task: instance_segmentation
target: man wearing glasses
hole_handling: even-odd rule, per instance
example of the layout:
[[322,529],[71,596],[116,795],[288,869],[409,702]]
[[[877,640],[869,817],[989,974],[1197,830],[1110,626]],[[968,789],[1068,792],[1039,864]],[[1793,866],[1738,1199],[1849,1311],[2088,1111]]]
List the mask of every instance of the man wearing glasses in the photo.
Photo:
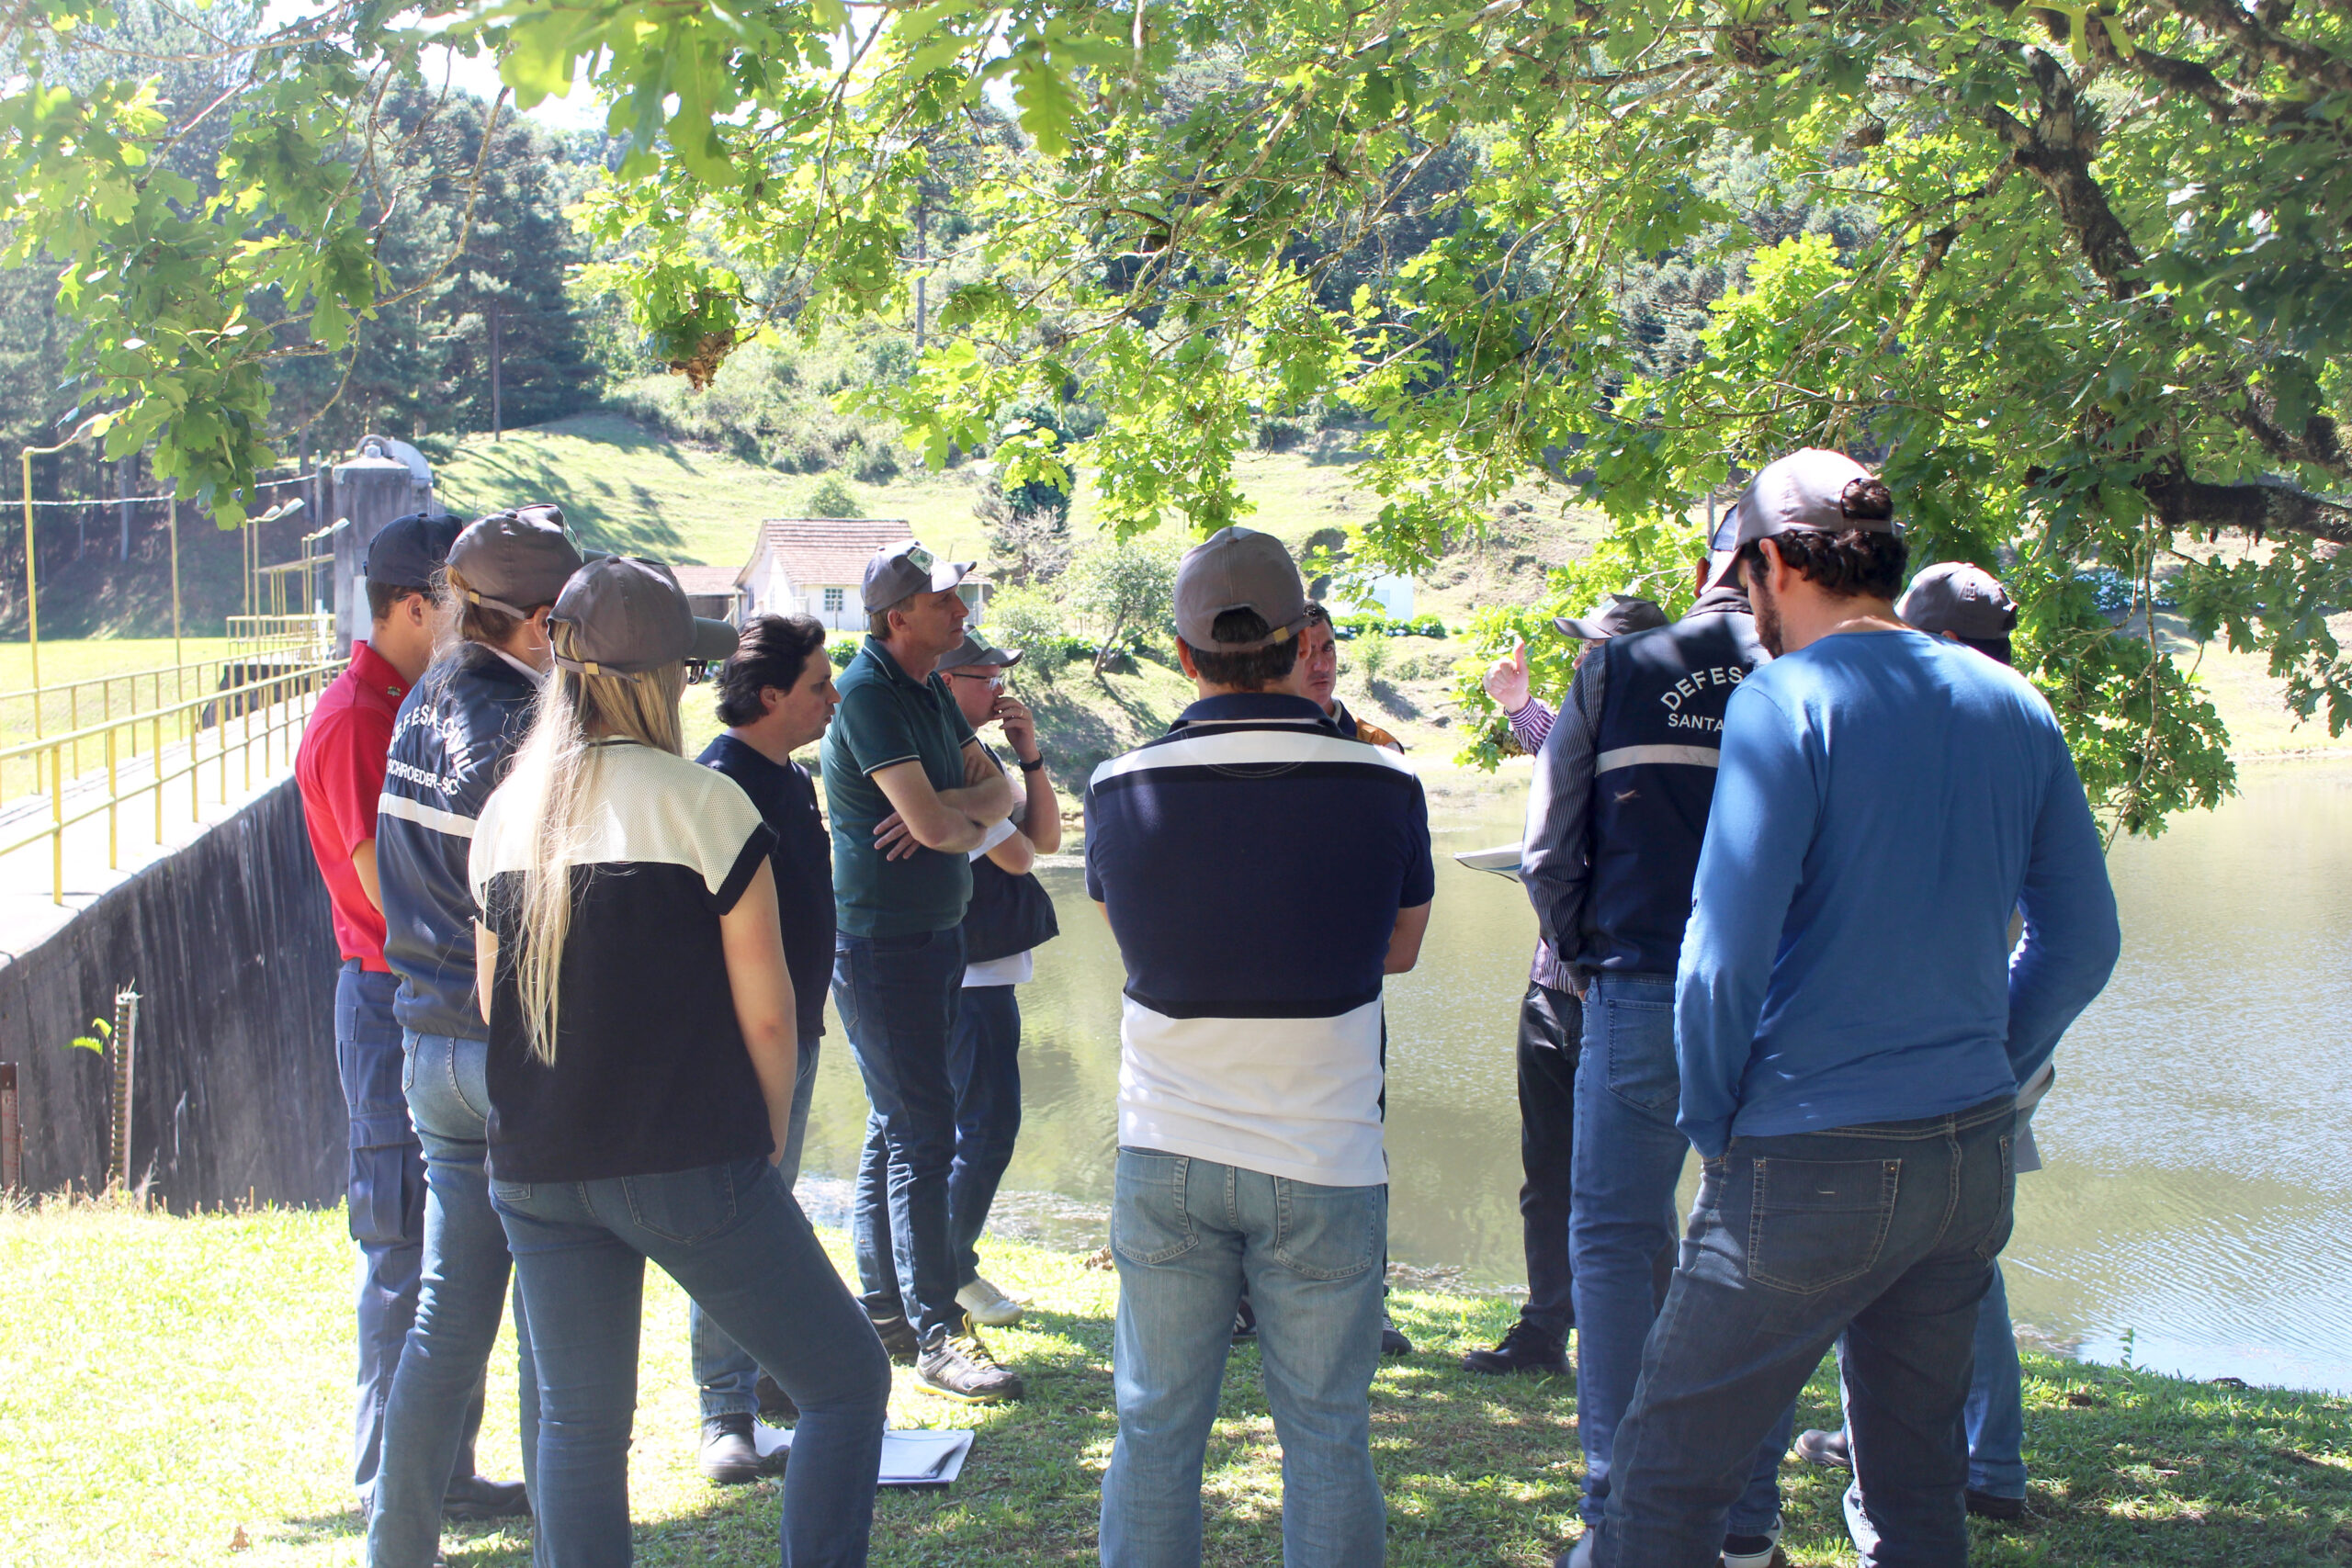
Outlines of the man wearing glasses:
[[961,715],[975,731],[998,724],[1020,772],[989,754],[1022,792],[1010,818],[990,827],[978,846],[968,852],[973,891],[963,925],[967,961],[947,1061],[956,1096],[956,1148],[948,1181],[950,1240],[957,1272],[956,1302],[984,1326],[1004,1326],[1020,1321],[1022,1307],[978,1273],[977,1242],[1015,1145],[1022,1112],[1018,1057],[1022,1024],[1014,988],[1034,977],[1034,949],[1058,934],[1051,899],[1031,871],[1035,856],[1057,852],[1061,843],[1060,807],[1038,745],[1034,715],[1005,689],[1007,673],[1023,654],[993,648],[969,635],[938,666]]

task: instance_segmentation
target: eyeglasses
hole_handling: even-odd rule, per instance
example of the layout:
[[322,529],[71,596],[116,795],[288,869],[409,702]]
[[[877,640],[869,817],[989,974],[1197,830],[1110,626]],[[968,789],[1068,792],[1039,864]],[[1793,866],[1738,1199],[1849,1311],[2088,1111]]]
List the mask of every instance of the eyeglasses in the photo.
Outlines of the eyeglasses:
[[1005,677],[1001,675],[989,676],[971,675],[958,671],[952,673],[952,679],[982,682],[991,691],[1002,691],[1006,683]]

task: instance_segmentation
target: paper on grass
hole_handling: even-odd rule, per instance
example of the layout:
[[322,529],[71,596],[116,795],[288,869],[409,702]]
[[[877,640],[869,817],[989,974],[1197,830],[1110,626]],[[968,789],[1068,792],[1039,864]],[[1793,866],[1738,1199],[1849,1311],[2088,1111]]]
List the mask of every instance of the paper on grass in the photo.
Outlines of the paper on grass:
[[1521,841],[1480,851],[1459,852],[1454,856],[1457,862],[1469,869],[1486,871],[1514,880],[1520,879],[1520,869],[1522,849]]
[[[878,1482],[883,1486],[945,1485],[957,1478],[975,1436],[972,1430],[893,1429],[884,1432]],[[790,1450],[794,1431],[754,1422],[755,1449],[763,1459]]]

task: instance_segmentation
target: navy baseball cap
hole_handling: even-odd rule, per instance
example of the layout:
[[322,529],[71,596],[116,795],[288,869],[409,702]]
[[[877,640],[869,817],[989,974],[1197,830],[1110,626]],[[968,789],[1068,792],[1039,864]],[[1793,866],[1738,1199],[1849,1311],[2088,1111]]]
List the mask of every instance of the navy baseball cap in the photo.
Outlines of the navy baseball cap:
[[422,591],[431,587],[435,572],[443,566],[454,543],[466,525],[463,520],[447,513],[417,513],[404,515],[387,525],[369,542],[361,572],[370,581]]

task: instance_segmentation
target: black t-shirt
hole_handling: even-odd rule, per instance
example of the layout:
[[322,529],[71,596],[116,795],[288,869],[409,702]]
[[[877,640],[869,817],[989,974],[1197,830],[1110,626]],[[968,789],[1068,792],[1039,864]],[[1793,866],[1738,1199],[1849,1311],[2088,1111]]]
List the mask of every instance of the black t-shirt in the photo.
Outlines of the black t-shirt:
[[490,1018],[488,1167],[493,1179],[516,1183],[572,1181],[671,1172],[768,1155],[773,1148],[766,1107],[737,1021],[718,925],[751,884],[775,837],[741,788],[724,775],[648,746],[602,743],[588,766],[586,809],[571,868],[573,906],[559,977],[560,999],[554,1064],[531,1055],[521,1015],[515,964],[522,949],[517,907],[522,868],[536,861],[535,826],[522,814],[511,782],[492,795],[481,812],[469,859],[469,879],[485,923],[501,940]]
[[783,944],[796,996],[799,1037],[804,1043],[820,1037],[835,945],[835,911],[830,836],[819,811],[814,782],[804,766],[788,761],[782,766],[731,735],[721,733],[699,755],[697,761],[736,781],[778,838],[771,857],[775,868]]

